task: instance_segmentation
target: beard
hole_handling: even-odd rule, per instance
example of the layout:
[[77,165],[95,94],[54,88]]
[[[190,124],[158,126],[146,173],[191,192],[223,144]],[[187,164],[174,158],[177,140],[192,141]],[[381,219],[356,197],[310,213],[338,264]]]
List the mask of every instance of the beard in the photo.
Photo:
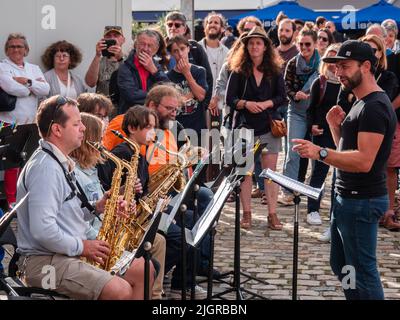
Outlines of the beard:
[[169,129],[169,121],[170,123],[169,119],[159,117],[158,121],[159,123],[159,128],[163,130]]
[[222,32],[216,32],[218,33],[208,34],[207,37],[211,40],[215,40],[220,38],[222,34]]
[[343,84],[342,82],[342,88],[344,88],[347,90],[353,91],[352,90],[360,85],[362,81],[362,74],[360,70],[358,70],[351,78],[347,78],[347,84]]
[[286,36],[282,36],[280,37],[279,38],[279,39],[282,45],[287,45],[292,43],[293,37],[293,36],[289,38],[285,37]]

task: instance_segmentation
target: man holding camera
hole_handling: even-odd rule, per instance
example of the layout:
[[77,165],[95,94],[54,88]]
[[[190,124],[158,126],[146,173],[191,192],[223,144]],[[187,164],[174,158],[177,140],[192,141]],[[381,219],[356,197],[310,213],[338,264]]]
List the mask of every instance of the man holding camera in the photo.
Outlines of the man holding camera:
[[125,38],[122,31],[122,27],[118,26],[106,26],[104,30],[104,36],[96,45],[96,54],[86,74],[85,79],[87,85],[92,88],[97,85],[96,92],[109,96],[109,87],[111,76],[120,66],[123,62],[124,56],[122,50],[122,46],[125,42]]

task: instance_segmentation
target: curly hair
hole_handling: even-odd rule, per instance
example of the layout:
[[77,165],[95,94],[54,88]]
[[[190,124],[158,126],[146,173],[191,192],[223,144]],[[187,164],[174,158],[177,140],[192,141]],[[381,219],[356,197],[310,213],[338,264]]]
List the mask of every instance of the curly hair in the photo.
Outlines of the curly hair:
[[[262,63],[256,68],[261,72],[262,72],[268,77],[272,77],[280,74],[282,69],[283,60],[274,48],[269,38],[263,38],[266,48]],[[245,75],[247,77],[251,76],[253,67],[253,63],[251,59],[248,51],[247,46],[248,41],[245,40],[241,42],[240,46],[237,49],[232,55],[229,62],[229,66],[232,71]]]
[[71,43],[64,40],[53,43],[49,46],[45,51],[41,58],[44,65],[47,70],[54,69],[54,57],[57,52],[67,52],[70,56],[70,60],[69,69],[73,69],[81,63],[82,59],[82,54],[80,50],[75,46]]

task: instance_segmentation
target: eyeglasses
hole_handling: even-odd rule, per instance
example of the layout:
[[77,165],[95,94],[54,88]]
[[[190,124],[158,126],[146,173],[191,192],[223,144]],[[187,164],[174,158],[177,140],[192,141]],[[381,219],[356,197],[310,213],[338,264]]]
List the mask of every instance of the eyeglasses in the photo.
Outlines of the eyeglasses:
[[23,49],[26,47],[22,45],[10,45],[6,48],[11,49]]
[[48,137],[50,133],[51,128],[54,123],[57,123],[56,119],[58,118],[58,113],[62,106],[68,103],[71,103],[76,104],[74,101],[66,97],[62,96],[58,96],[56,100],[56,105],[54,108],[52,119],[49,126],[46,137]]
[[308,48],[311,47],[312,43],[307,42],[305,43],[301,43],[300,41],[299,46],[302,47],[304,46]]
[[328,42],[329,39],[325,37],[322,36],[318,36],[318,39],[324,41],[324,42]]
[[168,28],[172,28],[173,26],[177,29],[184,25],[183,23],[173,22],[169,22],[166,24]]
[[66,52],[62,53],[58,53],[53,56],[58,59],[64,58],[62,59],[66,59],[70,57],[70,54]]
[[164,107],[169,113],[176,112],[177,112],[178,108],[176,107],[171,106],[167,106],[161,103],[159,103],[159,105]]

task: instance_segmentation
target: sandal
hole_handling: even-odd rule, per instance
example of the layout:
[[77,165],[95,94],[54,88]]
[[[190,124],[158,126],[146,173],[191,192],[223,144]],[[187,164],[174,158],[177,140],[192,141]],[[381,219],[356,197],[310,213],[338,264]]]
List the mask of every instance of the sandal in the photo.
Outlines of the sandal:
[[247,230],[251,228],[251,212],[249,211],[244,211],[243,213],[243,217],[240,223],[242,229],[247,229]]
[[262,195],[261,204],[266,205],[268,204],[266,195],[264,192]]
[[227,203],[231,203],[236,201],[236,194],[233,190],[232,192],[228,197],[226,201]]
[[265,193],[258,188],[257,188],[253,190],[251,194],[251,198],[261,198],[263,195]]
[[277,213],[270,213],[268,216],[268,227],[273,230],[282,230],[283,226],[279,220],[276,214]]

